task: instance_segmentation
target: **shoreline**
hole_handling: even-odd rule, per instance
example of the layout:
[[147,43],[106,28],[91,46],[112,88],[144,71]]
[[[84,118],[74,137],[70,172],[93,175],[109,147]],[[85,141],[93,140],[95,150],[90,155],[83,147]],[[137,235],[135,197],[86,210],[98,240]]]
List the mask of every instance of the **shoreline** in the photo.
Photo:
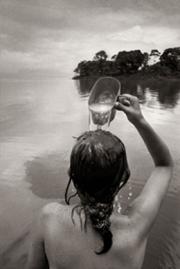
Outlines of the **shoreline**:
[[171,75],[167,76],[166,74],[166,76],[150,74],[139,73],[135,73],[135,74],[116,75],[108,74],[99,75],[95,76],[96,75],[90,76],[92,75],[85,76],[77,75],[72,77],[73,80],[88,79],[88,78],[93,79],[97,79],[101,77],[106,77],[123,78],[127,78],[144,79],[159,79],[166,80],[164,79],[171,80],[180,80],[180,74],[175,76]]

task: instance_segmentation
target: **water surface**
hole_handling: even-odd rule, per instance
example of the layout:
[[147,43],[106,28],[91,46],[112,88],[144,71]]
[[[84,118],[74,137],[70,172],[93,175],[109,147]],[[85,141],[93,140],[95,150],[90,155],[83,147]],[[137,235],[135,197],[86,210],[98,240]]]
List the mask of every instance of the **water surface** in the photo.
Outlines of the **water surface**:
[[[0,268],[7,269],[23,268],[26,258],[30,225],[42,206],[49,201],[63,198],[64,190],[68,180],[67,171],[69,163],[69,155],[76,136],[88,129],[88,113],[87,100],[90,89],[94,83],[94,79],[86,79],[79,81],[73,81],[69,78],[62,78],[58,80],[42,81],[1,81],[0,88],[0,147],[1,151],[0,166],[0,212],[1,216],[0,229]],[[176,80],[161,79],[157,80],[149,79],[142,80],[121,78],[122,86],[122,91],[137,95],[140,99],[143,112],[147,119],[168,144],[174,158],[175,167],[172,182],[159,215],[151,233],[143,269],[180,269],[180,182],[179,178],[180,170],[180,153],[179,149],[180,139],[180,81]],[[119,111],[109,129],[121,138],[126,145],[131,174],[131,179],[120,195],[120,203],[124,206],[139,193],[150,173],[153,165],[150,157],[142,141],[134,128],[127,120],[123,113]]]

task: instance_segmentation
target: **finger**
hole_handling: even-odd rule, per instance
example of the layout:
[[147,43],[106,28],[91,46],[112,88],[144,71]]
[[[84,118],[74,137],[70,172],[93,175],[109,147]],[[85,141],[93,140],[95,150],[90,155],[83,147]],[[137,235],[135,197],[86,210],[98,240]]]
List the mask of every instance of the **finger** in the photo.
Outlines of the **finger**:
[[118,96],[121,97],[125,97],[129,99],[133,98],[134,96],[130,94],[125,93]]
[[114,108],[118,110],[122,110],[122,105],[117,101],[114,106]]
[[127,99],[123,99],[122,101],[123,105],[128,106],[132,105],[131,104],[129,100]]
[[116,102],[114,106],[115,109],[122,111],[126,111],[127,106],[126,106],[119,102]]
[[120,103],[126,106],[130,106],[131,104],[130,99],[128,97],[124,96],[120,95],[122,96],[118,96],[118,99],[119,103]]

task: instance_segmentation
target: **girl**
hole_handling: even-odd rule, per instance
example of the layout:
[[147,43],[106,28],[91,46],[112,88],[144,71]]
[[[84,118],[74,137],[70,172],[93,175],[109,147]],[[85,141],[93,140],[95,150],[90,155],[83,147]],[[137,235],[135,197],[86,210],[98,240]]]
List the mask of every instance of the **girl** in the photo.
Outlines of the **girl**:
[[72,179],[81,203],[74,206],[63,205],[56,203],[52,203],[45,206],[42,211],[33,232],[27,267],[29,269],[43,269],[47,268],[54,269],[69,269],[73,268],[78,269],[122,269],[139,269],[142,267],[148,236],[152,226],[159,211],[161,203],[167,191],[171,177],[172,169],[172,160],[168,148],[143,117],[137,97],[125,94],[120,96],[115,108],[124,111],[128,119],[135,127],[144,141],[154,162],[154,168],[150,177],[138,197],[129,205],[125,214],[117,216],[113,210],[113,205],[114,197],[127,181],[130,173],[128,167],[126,156],[125,148],[120,139],[108,132],[103,131],[87,132],[79,137],[73,149],[71,154],[69,174],[70,179],[65,196],[66,202],[69,204],[71,197],[68,197],[68,191],[69,185]]

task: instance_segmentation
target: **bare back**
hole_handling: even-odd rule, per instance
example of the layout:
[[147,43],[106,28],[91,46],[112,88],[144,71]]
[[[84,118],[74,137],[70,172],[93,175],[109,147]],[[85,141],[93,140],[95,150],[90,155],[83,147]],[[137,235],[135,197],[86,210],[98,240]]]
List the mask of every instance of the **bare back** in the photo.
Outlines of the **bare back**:
[[140,269],[143,261],[146,244],[146,240],[140,242],[136,232],[129,220],[127,216],[112,216],[111,221],[111,229],[113,236],[113,244],[110,250],[106,254],[98,255],[94,252],[102,247],[102,241],[98,234],[92,229],[89,222],[87,226],[87,232],[81,231],[81,227],[79,217],[76,213],[74,214],[75,225],[72,223],[71,214],[72,207],[65,206],[55,203],[46,206],[43,210],[43,219],[45,252],[49,262],[49,268],[54,269],[69,269],[73,268],[80,269],[86,268],[87,269],[99,269],[103,268],[120,269]]

